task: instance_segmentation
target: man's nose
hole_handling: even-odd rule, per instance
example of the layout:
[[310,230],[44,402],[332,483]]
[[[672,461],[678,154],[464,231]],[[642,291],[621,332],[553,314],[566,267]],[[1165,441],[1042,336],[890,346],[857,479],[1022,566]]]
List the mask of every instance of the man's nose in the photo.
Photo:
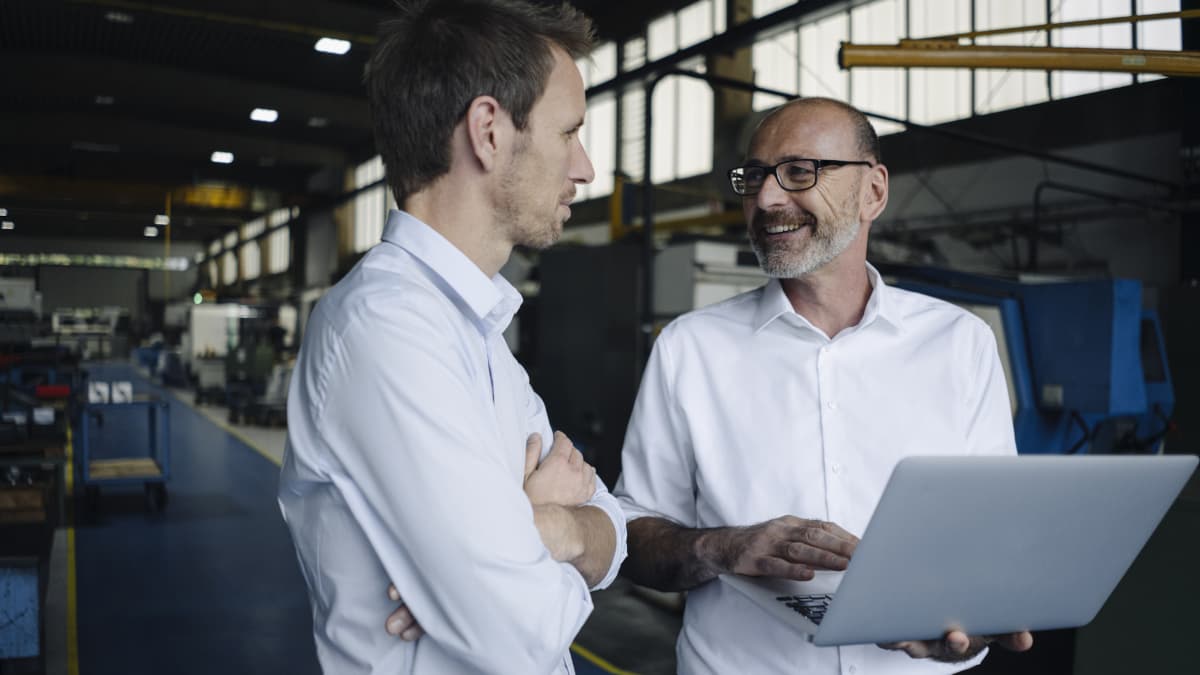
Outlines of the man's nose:
[[761,188],[755,197],[756,204],[760,210],[767,211],[785,204],[790,200],[789,192],[783,189],[777,177],[774,173],[770,173],[765,178]]
[[594,168],[582,143],[577,137],[574,143],[568,177],[573,182],[579,184],[589,184],[594,180],[595,176]]

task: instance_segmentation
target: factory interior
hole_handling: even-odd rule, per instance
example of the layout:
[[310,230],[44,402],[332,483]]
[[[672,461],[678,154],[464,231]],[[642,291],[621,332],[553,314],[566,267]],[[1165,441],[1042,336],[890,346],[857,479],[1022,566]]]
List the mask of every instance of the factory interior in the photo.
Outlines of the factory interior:
[[[377,243],[394,203],[375,144],[362,76],[380,23],[396,12],[392,0],[0,0],[0,674],[320,673],[307,588],[277,497],[293,368],[316,303]],[[865,112],[878,133],[891,184],[889,204],[871,228],[868,258],[888,284],[951,302],[982,318],[996,335],[1020,455],[1200,455],[1200,0],[572,0],[594,23],[598,40],[590,57],[578,60],[588,107],[581,136],[596,178],[579,189],[559,242],[543,251],[518,248],[501,271],[524,301],[503,337],[543,400],[552,426],[566,433],[611,490],[618,479],[627,424],[654,339],[673,318],[766,284],[726,172],[741,163],[755,127],[770,109],[796,96],[840,98]],[[1078,628],[1037,631],[1029,653],[995,650],[971,672],[1089,675],[1200,673],[1193,642],[1200,629],[1200,480],[1193,474],[1094,620]],[[595,608],[570,648],[575,673],[676,673],[676,642],[688,596],[643,588],[623,576],[592,596]]]

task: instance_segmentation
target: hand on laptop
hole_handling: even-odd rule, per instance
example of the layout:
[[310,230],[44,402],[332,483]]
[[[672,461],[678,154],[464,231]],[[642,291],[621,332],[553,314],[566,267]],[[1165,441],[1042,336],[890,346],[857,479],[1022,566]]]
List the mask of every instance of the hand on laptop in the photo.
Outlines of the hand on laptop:
[[958,662],[971,659],[990,644],[998,644],[1014,651],[1026,651],[1032,647],[1033,637],[1028,631],[992,636],[968,636],[961,631],[949,631],[942,640],[909,641],[878,645],[884,649],[905,651],[911,658],[926,658],[946,662]]
[[387,618],[385,625],[387,632],[392,635],[400,637],[403,641],[414,641],[424,635],[424,631],[410,611],[402,601],[395,585],[389,585],[388,596],[393,602],[399,603],[399,607]]
[[802,519],[792,516],[783,516],[750,527],[718,528],[702,536],[699,545],[706,553],[701,556],[714,562],[720,573],[730,572],[750,576],[770,576],[805,581],[813,579],[814,570],[845,570],[860,539],[832,522]]

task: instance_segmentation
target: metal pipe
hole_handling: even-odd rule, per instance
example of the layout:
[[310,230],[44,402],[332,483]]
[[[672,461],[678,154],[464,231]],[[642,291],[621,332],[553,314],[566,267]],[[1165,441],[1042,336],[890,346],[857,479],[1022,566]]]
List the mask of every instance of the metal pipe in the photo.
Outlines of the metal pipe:
[[641,346],[643,351],[638,355],[638,362],[644,365],[648,359],[652,346],[655,320],[654,305],[654,203],[652,172],[652,148],[653,94],[657,86],[671,71],[656,74],[645,81],[644,90],[644,135],[642,195],[643,229],[642,253],[643,267],[642,289],[643,293],[641,330],[642,334]]
[[1200,76],[1200,52],[1118,49],[1010,46],[998,45],[962,45],[952,41],[916,40],[893,45],[841,43],[838,58],[842,68],[866,67],[979,68],[1122,72],[1194,77]]
[[[1037,184],[1034,191],[1032,221],[1028,229],[1027,251],[1030,271],[1036,271],[1038,262],[1038,241],[1041,227],[1042,195],[1045,190],[1053,190],[1082,195],[1114,203],[1137,206],[1143,209],[1161,211],[1181,216],[1186,211],[1169,206],[1159,204],[1142,199],[1115,195],[1092,189],[1047,180]],[[1014,254],[1016,248],[1014,232]]]

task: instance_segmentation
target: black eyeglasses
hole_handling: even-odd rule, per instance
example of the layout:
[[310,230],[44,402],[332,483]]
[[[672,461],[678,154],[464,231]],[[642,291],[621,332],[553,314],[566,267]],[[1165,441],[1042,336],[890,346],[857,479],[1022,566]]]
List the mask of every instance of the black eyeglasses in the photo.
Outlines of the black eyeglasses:
[[747,165],[729,170],[728,175],[733,191],[740,196],[750,196],[758,194],[762,189],[768,175],[773,173],[781,187],[788,191],[801,191],[809,189],[816,185],[821,168],[851,165],[875,166],[874,162],[818,159],[799,158],[783,161],[773,166]]

